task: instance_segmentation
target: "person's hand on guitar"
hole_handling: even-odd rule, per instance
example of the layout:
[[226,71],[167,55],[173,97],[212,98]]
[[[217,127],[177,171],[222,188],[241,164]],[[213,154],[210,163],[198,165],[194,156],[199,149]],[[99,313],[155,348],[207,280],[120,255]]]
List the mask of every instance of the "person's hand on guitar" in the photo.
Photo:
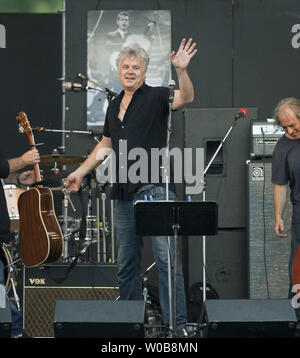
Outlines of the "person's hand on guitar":
[[35,174],[33,170],[28,170],[23,172],[18,175],[18,180],[20,184],[27,186],[31,185],[35,183]]
[[21,157],[25,164],[25,166],[29,165],[33,165],[39,163],[40,161],[40,156],[39,151],[35,148],[32,149],[24,153]]

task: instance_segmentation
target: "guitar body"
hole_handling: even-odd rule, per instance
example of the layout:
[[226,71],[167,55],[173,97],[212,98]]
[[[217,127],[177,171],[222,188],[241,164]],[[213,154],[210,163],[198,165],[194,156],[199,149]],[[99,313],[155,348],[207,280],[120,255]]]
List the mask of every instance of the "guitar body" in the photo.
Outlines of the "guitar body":
[[54,262],[58,260],[62,254],[63,250],[63,238],[61,230],[55,214],[52,191],[48,188],[38,187],[34,187],[21,194],[18,200],[18,208],[20,217],[19,248],[21,258],[25,266],[30,267],[38,266],[44,264]]

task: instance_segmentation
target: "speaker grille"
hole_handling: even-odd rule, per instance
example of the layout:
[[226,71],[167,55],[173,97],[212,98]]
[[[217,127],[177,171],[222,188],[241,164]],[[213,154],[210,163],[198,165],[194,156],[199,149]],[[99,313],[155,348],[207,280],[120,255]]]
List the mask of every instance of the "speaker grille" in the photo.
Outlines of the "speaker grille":
[[284,238],[277,237],[274,228],[273,185],[271,181],[271,162],[254,161],[249,164],[248,169],[248,242],[249,264],[249,298],[257,299],[274,298],[280,299],[288,297],[289,282],[288,267],[290,248],[290,229],[292,210],[288,193],[284,214],[285,226],[288,236]]
[[58,287],[28,288],[25,288],[25,329],[28,335],[35,337],[54,337],[53,321],[55,309],[56,300],[62,299],[79,300],[115,300],[119,294],[119,290],[115,288],[102,288]]

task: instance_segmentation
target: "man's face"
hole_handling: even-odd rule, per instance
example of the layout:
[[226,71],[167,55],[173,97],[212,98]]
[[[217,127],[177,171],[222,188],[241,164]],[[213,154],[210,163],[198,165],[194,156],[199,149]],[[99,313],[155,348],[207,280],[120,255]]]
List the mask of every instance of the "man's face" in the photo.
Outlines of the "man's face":
[[278,113],[278,117],[280,124],[285,132],[286,132],[285,136],[291,139],[300,139],[300,119],[296,116],[294,112],[290,107],[286,106],[283,106]]
[[135,91],[137,89],[142,85],[145,80],[146,73],[144,69],[144,64],[142,59],[134,56],[128,57],[126,56],[121,59],[119,67],[119,72],[118,72],[120,80],[125,90]]
[[117,24],[120,29],[124,31],[126,31],[129,26],[129,17],[124,15],[120,15],[117,21]]

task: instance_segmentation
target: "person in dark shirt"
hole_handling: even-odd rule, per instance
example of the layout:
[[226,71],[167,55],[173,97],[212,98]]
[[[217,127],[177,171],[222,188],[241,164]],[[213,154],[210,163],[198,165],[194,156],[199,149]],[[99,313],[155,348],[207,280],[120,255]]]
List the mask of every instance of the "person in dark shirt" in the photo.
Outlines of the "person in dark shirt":
[[[152,148],[159,149],[165,148],[167,144],[167,129],[169,113],[169,89],[162,87],[152,87],[145,84],[146,74],[149,58],[145,50],[141,48],[131,48],[125,47],[120,53],[117,60],[118,74],[124,90],[111,102],[107,110],[102,139],[96,146],[91,154],[81,166],[68,176],[66,183],[67,191],[74,192],[79,190],[83,177],[104,160],[107,153],[111,148],[116,155],[116,181],[113,185],[111,198],[116,200],[114,216],[116,237],[118,272],[117,276],[121,300],[143,300],[140,267],[142,240],[135,232],[134,204],[135,200],[144,200],[145,196],[150,197],[154,200],[176,200],[175,189],[171,182],[167,193],[166,185],[162,180],[162,175],[157,168],[158,180],[153,181],[151,175],[152,163],[140,170],[139,174],[133,175],[132,167],[138,162],[126,154],[133,150],[140,149],[150,156]],[[172,51],[170,59],[176,71],[179,89],[174,91],[174,98],[172,104],[172,111],[194,100],[194,88],[187,71],[191,59],[197,51],[192,40],[183,39],[177,52]],[[152,237],[152,246],[159,277],[159,300],[164,324],[169,324],[168,255],[169,250],[167,237]],[[176,323],[179,335],[186,332],[185,327],[187,322],[186,303],[182,270],[180,262],[178,263]],[[173,247],[171,243],[170,252],[170,257],[173,258]]]
[[285,226],[283,218],[284,207],[286,203],[287,191],[288,185],[290,188],[290,198],[292,205],[291,249],[289,263],[289,275],[290,283],[288,296],[290,299],[293,295],[292,290],[292,271],[294,259],[297,252],[300,241],[300,150],[300,100],[293,97],[288,97],[279,102],[274,111],[274,117],[278,124],[283,128],[286,133],[280,138],[275,147],[272,159],[272,172],[273,194],[275,222],[275,232],[280,237],[286,237]]
[[[40,157],[38,150],[34,148],[24,153],[22,156],[10,159],[7,159],[0,154],[0,209],[0,244],[7,243],[10,241],[10,222],[3,186],[3,180],[8,178],[9,174],[17,172],[27,166],[39,163]],[[23,317],[22,312],[18,310],[16,306],[10,301],[12,319],[11,330],[11,336],[14,338],[26,337],[23,327]],[[28,170],[19,174],[17,179],[20,184],[25,185],[32,185],[35,181],[34,171]],[[5,281],[4,272],[5,266],[0,258],[0,285],[5,287]]]
[[110,32],[106,34],[107,40],[106,46],[110,46],[109,45],[113,46],[119,51],[121,47],[125,40],[128,35],[128,29],[130,25],[130,17],[128,12],[124,11],[121,11],[117,16],[116,22],[118,27],[115,31]]

